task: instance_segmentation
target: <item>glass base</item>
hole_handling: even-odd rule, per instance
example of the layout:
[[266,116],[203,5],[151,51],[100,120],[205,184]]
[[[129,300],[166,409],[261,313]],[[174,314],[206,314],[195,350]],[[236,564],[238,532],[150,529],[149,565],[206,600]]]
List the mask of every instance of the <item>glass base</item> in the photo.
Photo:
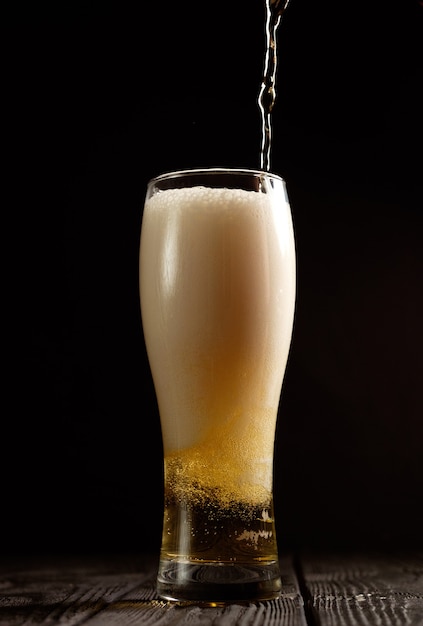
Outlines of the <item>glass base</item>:
[[215,606],[231,603],[244,603],[274,599],[279,597],[281,593],[281,581],[278,561],[263,563],[244,564],[221,562],[208,562],[194,563],[185,561],[161,560],[157,581],[157,592],[162,599],[184,603],[193,603],[205,606]]

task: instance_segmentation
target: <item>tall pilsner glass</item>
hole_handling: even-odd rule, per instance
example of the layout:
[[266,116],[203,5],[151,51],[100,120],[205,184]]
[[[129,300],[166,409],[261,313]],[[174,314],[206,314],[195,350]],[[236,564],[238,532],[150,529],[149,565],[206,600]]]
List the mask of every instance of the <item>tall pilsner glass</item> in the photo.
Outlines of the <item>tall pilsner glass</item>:
[[149,181],[142,220],[140,255],[140,292],[143,329],[160,415],[164,453],[164,519],[157,589],[161,599],[193,602],[211,606],[230,602],[263,600],[278,597],[281,587],[273,507],[273,471],[275,430],[280,396],[292,334],[295,299],[295,247],[291,213],[284,182],[279,176],[261,171],[217,168],[169,172]]

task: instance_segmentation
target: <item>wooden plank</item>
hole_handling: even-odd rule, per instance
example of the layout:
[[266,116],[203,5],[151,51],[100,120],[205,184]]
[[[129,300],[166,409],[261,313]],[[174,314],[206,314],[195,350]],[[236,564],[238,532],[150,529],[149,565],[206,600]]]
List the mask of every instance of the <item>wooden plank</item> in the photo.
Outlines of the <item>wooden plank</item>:
[[315,555],[302,558],[300,568],[303,581],[303,594],[310,609],[310,622],[323,626],[331,625],[342,626],[372,626],[376,624],[382,626],[404,625],[423,626],[423,554],[405,555],[356,555],[319,556]]
[[143,561],[120,559],[114,557],[109,559],[64,557],[44,558],[19,559],[2,563],[0,569],[0,626],[15,626],[37,624],[52,624],[77,625],[87,621],[113,602],[132,590],[144,584],[147,588],[151,573],[152,562],[150,558]]
[[114,626],[140,624],[147,626],[176,624],[234,626],[278,626],[306,626],[304,604],[290,559],[281,560],[283,591],[281,598],[267,602],[244,604],[232,604],[224,607],[204,608],[192,605],[186,606],[163,602],[156,597],[155,582],[158,561],[155,557],[133,556],[117,558],[57,558],[5,563],[0,566],[0,626],[19,626],[44,625],[77,626],[83,623],[92,626]]

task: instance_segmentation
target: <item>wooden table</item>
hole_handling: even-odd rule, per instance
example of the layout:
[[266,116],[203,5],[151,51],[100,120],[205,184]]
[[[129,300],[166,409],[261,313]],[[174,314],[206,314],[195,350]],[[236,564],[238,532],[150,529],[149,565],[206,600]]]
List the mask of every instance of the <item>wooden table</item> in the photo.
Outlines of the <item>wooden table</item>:
[[155,592],[156,558],[152,556],[67,557],[3,558],[0,563],[0,626],[63,625],[113,626],[142,624],[147,626],[186,625],[256,626],[379,625],[386,626],[423,625],[423,553],[407,554],[388,555],[310,555],[297,558],[286,556],[281,557],[283,593],[280,599],[268,602],[242,605],[234,604],[218,608],[201,608],[197,606],[179,606],[158,600]]

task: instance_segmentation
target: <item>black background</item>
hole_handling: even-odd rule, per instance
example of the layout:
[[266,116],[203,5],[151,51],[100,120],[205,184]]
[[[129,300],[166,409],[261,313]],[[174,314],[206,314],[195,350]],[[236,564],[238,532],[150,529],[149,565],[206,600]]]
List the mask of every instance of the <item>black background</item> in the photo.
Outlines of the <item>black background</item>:
[[[4,134],[6,151],[3,222],[7,260],[3,266],[13,294],[3,301],[12,318],[4,327],[4,400],[1,422],[1,550],[5,552],[101,552],[157,550],[160,542],[162,499],[162,455],[159,420],[143,341],[138,292],[138,250],[143,201],[148,178],[170,169],[213,165],[259,167],[260,121],[257,100],[264,59],[264,4],[259,0],[215,0],[211,2],[93,2],[17,3],[2,9]],[[298,298],[291,353],[283,389],[276,447],[275,493],[280,549],[421,547],[423,522],[422,277],[422,6],[414,0],[356,3],[333,0],[292,0],[277,34],[279,58],[271,168],[287,180],[297,240]]]

